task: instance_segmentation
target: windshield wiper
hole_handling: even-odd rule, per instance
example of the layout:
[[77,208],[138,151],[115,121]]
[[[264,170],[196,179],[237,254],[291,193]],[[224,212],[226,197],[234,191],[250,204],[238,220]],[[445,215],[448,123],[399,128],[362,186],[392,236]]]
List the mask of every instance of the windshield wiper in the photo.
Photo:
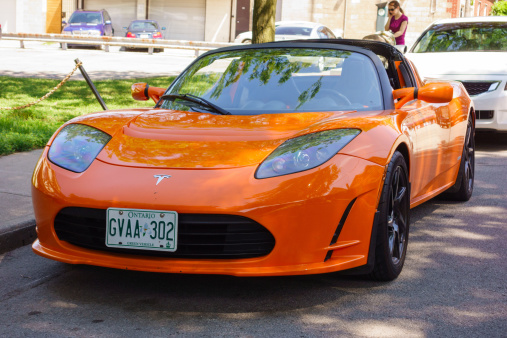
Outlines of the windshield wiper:
[[160,99],[166,100],[173,101],[176,99],[179,99],[184,100],[198,104],[202,106],[210,109],[217,113],[224,115],[231,115],[231,113],[218,106],[203,98],[190,94],[186,93],[188,94],[166,94],[161,96]]

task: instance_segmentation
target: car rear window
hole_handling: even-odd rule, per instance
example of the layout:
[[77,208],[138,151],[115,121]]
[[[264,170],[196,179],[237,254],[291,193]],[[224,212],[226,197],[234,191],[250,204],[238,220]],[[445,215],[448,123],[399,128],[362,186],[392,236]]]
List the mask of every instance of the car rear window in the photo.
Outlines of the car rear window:
[[156,22],[134,22],[130,24],[129,30],[158,30],[158,26]]
[[413,53],[451,52],[490,51],[507,51],[507,23],[497,22],[484,22],[480,23],[461,23],[436,25],[430,28],[417,42],[412,50]]

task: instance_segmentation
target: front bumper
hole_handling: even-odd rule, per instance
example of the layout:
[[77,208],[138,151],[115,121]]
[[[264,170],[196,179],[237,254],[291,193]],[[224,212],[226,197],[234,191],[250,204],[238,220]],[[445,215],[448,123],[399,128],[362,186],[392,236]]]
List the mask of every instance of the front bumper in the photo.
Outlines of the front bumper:
[[[38,238],[33,245],[34,251],[41,256],[72,264],[84,264],[123,269],[175,273],[220,274],[243,276],[265,276],[322,273],[349,269],[365,265],[368,257],[371,234],[384,168],[371,162],[347,155],[338,155],[324,165],[301,173],[267,179],[254,179],[255,166],[221,170],[204,169],[200,170],[185,169],[129,168],[111,165],[97,160],[85,172],[78,174],[67,171],[49,162],[46,158],[46,148],[33,174],[32,195],[37,226]],[[175,211],[179,213],[240,215],[251,219],[265,227],[274,237],[276,242],[272,251],[263,257],[239,259],[173,258],[147,256],[140,249],[138,254],[128,254],[89,249],[73,245],[58,238],[54,228],[54,220],[59,211],[66,207],[77,207],[103,209],[113,207]],[[154,174],[172,175],[171,179],[155,186]],[[345,222],[336,241],[332,243],[341,219]],[[343,220],[343,215],[350,204],[350,210]]]

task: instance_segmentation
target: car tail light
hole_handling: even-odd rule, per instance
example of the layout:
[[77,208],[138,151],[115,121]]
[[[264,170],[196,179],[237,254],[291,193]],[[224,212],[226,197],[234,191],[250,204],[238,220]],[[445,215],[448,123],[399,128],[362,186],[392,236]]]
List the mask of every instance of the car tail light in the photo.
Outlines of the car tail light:
[[155,32],[154,34],[153,32],[152,38],[162,38],[162,34],[159,32]]
[[127,33],[126,37],[133,38],[137,37],[136,36],[136,35],[130,32],[127,32]]

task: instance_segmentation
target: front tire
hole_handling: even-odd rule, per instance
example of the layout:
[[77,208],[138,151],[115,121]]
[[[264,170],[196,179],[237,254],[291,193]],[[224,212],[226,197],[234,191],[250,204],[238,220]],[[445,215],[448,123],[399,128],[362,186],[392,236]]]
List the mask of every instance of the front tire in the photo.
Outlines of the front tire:
[[407,165],[403,155],[397,150],[393,156],[389,164],[378,208],[380,214],[376,237],[375,258],[373,271],[369,275],[372,279],[380,281],[390,281],[396,279],[401,272],[405,259],[408,244],[409,230],[410,192],[409,186]]

